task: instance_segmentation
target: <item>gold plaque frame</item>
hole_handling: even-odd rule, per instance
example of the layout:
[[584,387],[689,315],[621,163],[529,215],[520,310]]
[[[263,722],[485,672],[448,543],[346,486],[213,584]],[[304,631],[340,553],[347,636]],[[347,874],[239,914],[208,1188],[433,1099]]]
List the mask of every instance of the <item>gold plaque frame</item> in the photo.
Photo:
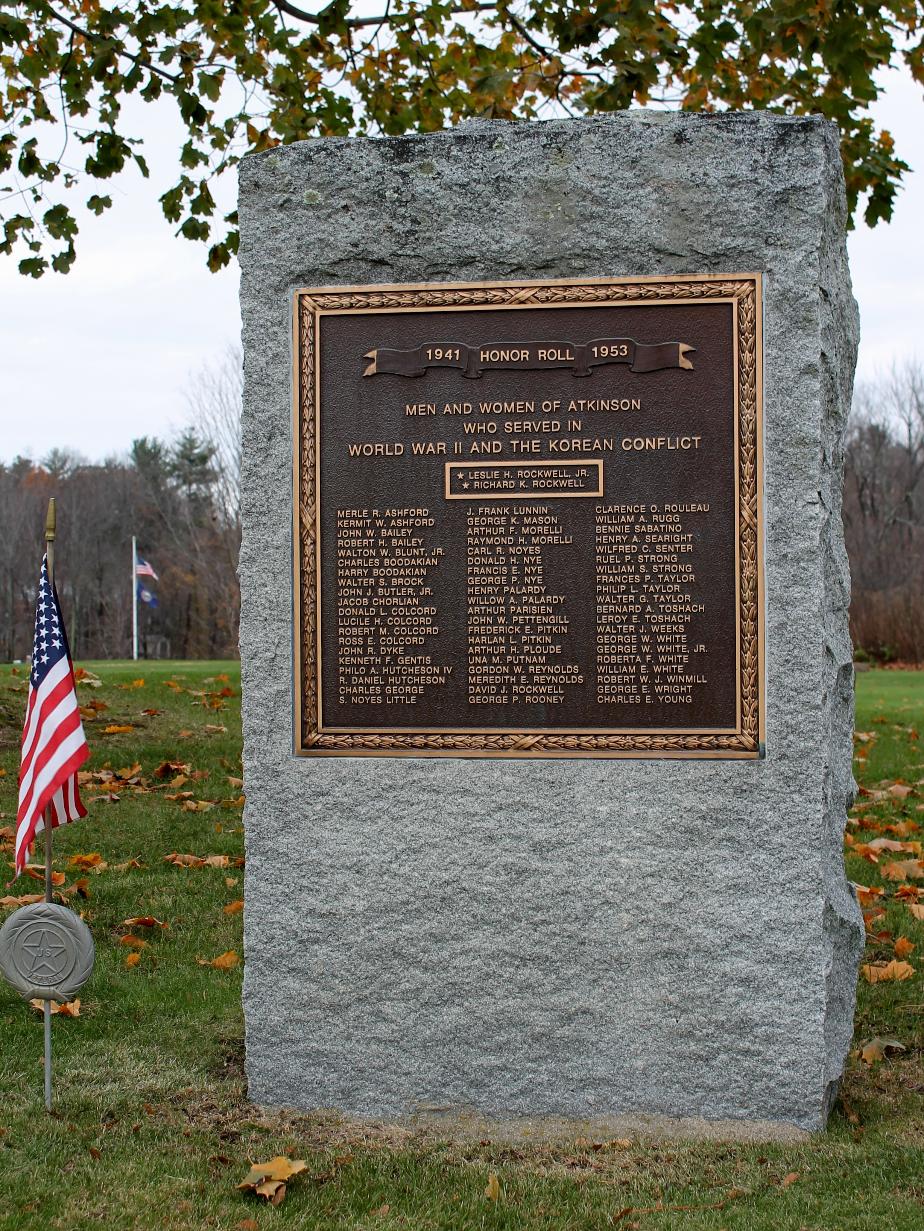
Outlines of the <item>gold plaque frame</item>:
[[[762,287],[760,274],[621,278],[325,287],[295,291],[293,306],[293,426],[295,749],[296,755],[453,757],[634,758],[756,758],[764,753],[764,653],[762,524]],[[320,489],[318,324],[324,315],[622,305],[634,306],[703,303],[733,303],[734,336],[736,491],[737,663],[737,723],[734,730],[631,729],[609,730],[431,730],[403,729],[358,731],[326,730],[321,727],[320,561],[319,556]]]

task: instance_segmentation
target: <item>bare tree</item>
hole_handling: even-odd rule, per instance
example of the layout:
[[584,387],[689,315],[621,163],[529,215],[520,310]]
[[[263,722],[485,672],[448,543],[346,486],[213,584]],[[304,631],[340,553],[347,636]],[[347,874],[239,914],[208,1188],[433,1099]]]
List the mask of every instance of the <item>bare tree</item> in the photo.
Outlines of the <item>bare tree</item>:
[[858,386],[854,402],[846,456],[844,506],[845,532],[853,579],[852,625],[855,643],[872,653],[918,660],[924,657],[924,363],[914,360],[894,365],[889,372]]

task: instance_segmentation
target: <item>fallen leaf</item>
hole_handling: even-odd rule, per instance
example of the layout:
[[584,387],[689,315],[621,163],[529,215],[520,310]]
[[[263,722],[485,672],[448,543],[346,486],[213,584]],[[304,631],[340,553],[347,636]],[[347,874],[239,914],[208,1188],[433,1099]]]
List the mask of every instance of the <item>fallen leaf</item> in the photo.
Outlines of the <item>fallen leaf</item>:
[[197,801],[189,799],[183,802],[182,806],[185,811],[200,813],[213,809],[216,806],[214,802],[202,800]]
[[0,907],[8,908],[11,907],[31,904],[40,901],[44,899],[44,893],[36,893],[17,896],[12,896],[8,895],[0,898]]
[[901,937],[895,942],[894,949],[895,956],[900,959],[908,957],[915,950],[915,944],[905,937]]
[[122,863],[113,866],[113,870],[119,872],[123,872],[131,869],[140,868],[144,866],[138,859],[133,858]]
[[70,857],[68,861],[69,866],[81,871],[90,871],[99,872],[104,870],[109,866],[99,852],[92,852],[87,854],[76,854]]
[[795,1172],[789,1172],[780,1182],[780,1188],[787,1188],[800,1179],[801,1173]]
[[123,926],[152,928],[157,927],[162,928],[166,928],[170,925],[152,916],[142,916],[138,917],[133,917],[123,920]]
[[[61,1003],[52,1001],[50,1010],[52,1015],[61,1015],[67,1017],[79,1017],[81,1002],[79,998],[72,1001]],[[45,1001],[37,998],[29,1001],[30,1006],[40,1012],[44,1012]]]
[[136,763],[114,771],[116,777],[125,781],[128,781],[140,776],[142,771],[142,767],[140,763]]
[[163,710],[153,707],[149,707],[142,710],[141,713],[146,716],[152,717],[162,715]]
[[497,1202],[501,1194],[501,1190],[498,1177],[494,1172],[490,1173],[487,1185],[483,1193],[490,1201]]
[[213,724],[205,724],[203,729],[206,734],[223,734],[227,732],[227,727],[223,725]]
[[153,776],[160,779],[170,778],[174,775],[180,773],[189,773],[191,766],[187,763],[183,763],[176,761],[165,760],[156,767],[153,772]]
[[227,779],[228,784],[233,787],[239,788],[243,788],[243,780],[242,778],[229,775]]
[[914,903],[908,903],[908,908],[914,917],[920,921],[924,921],[924,904]]
[[229,950],[215,958],[210,960],[207,959],[197,958],[197,963],[201,965],[210,967],[221,970],[229,970],[238,964],[239,960],[238,954],[233,950]]
[[260,1164],[252,1164],[250,1171],[243,1181],[236,1187],[240,1189],[253,1191],[274,1205],[279,1205],[286,1193],[286,1182],[296,1175],[305,1170],[307,1164],[302,1160],[292,1160],[280,1155],[268,1162]]
[[887,981],[904,981],[911,978],[915,972],[915,968],[906,962],[893,959],[888,962],[881,962],[866,964],[861,967],[861,973],[870,984]]
[[901,881],[924,878],[924,860],[891,861],[882,866],[882,874],[886,879],[894,881]]
[[140,962],[141,956],[140,952],[135,951],[127,955],[125,959],[125,966],[130,968],[136,966]]
[[913,788],[909,786],[899,783],[895,783],[887,788],[887,792],[890,797],[894,799],[900,800],[904,799],[913,792]]
[[133,724],[108,724],[103,730],[103,734],[131,733],[134,729]]
[[178,867],[185,867],[200,868],[206,865],[204,858],[191,854],[174,852],[163,857],[164,861],[172,864]]
[[259,1231],[259,1225],[255,1219],[248,1218],[239,1221],[236,1225],[236,1231]]
[[[24,874],[35,880],[44,881],[44,865],[26,865],[23,869]],[[63,885],[66,879],[64,872],[53,872],[51,878],[53,886],[59,886]]]
[[228,888],[235,886],[238,882],[240,878],[228,876],[230,877],[225,877],[225,883]]
[[240,899],[226,904],[223,908],[223,912],[227,915],[233,915],[243,910],[244,906],[244,899]]
[[137,949],[142,949],[148,947],[148,942],[140,937],[130,934],[120,938],[120,944]]
[[894,1038],[876,1036],[861,1046],[860,1057],[867,1066],[886,1058],[886,1056],[895,1052],[906,1050],[905,1046]]
[[385,1203],[371,1212],[370,1216],[375,1217],[385,1217],[390,1211],[390,1204]]

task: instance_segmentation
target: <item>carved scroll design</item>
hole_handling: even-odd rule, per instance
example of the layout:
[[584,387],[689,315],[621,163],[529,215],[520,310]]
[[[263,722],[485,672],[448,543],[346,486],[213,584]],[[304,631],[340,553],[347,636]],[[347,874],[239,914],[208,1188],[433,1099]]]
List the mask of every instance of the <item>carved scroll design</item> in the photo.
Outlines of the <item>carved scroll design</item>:
[[[297,376],[297,591],[299,599],[296,634],[300,639],[301,749],[347,753],[438,753],[531,755],[631,753],[731,755],[758,752],[760,733],[760,683],[758,429],[757,285],[753,279],[708,280],[680,281],[441,287],[299,293],[295,309],[299,344]],[[506,733],[325,733],[319,730],[317,615],[317,529],[315,341],[318,310],[386,311],[398,308],[449,308],[460,306],[512,306],[672,300],[681,299],[733,299],[737,307],[738,337],[740,733],[727,735]]]

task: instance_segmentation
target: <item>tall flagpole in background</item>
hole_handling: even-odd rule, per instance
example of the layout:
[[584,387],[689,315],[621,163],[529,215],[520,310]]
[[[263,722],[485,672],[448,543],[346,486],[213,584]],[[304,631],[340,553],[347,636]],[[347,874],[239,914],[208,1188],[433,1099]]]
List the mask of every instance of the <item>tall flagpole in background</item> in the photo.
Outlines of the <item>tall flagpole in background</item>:
[[[51,999],[45,999],[43,1005],[44,1027],[44,1083],[45,1105],[49,1113],[52,1109]],[[45,903],[51,903],[53,891],[52,868],[52,807],[49,802],[44,811],[44,897]],[[49,499],[45,531],[47,571],[49,585],[54,593],[56,518],[56,508],[55,497]]]
[[137,580],[136,567],[137,563],[136,536],[132,535],[132,542],[132,654],[133,660],[138,660],[138,613],[137,590]]

